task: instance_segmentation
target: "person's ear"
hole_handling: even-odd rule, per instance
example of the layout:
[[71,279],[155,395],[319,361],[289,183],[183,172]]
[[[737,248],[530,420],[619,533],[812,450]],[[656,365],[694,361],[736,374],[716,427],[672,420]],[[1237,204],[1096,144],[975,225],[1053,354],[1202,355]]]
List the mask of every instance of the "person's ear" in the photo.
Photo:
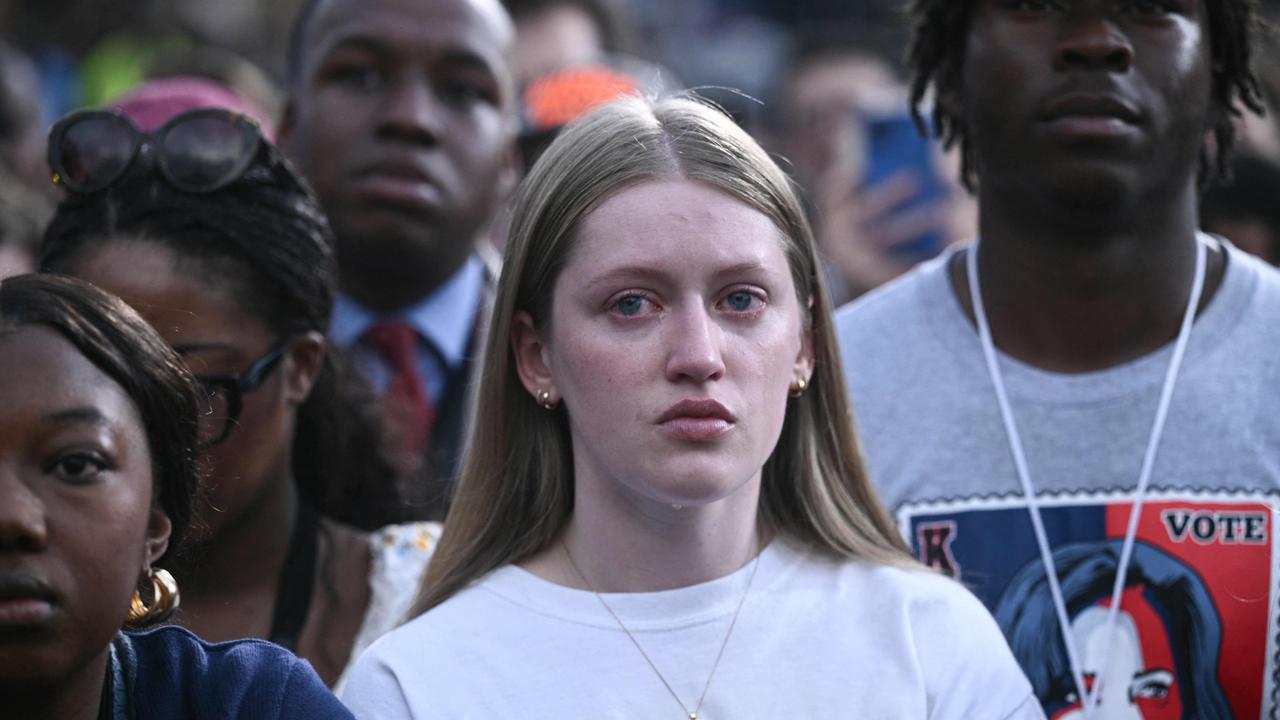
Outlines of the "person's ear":
[[306,400],[323,368],[327,347],[326,340],[320,332],[311,331],[297,336],[292,340],[284,358],[284,371],[286,387],[286,401],[294,405],[300,405]]
[[538,331],[531,315],[524,311],[517,311],[513,318],[510,341],[518,375],[525,388],[538,402],[554,404],[559,401],[559,395],[555,385],[550,362],[549,346]]
[[804,321],[801,330],[801,339],[800,348],[793,367],[796,379],[802,379],[807,386],[814,371],[815,359],[813,324],[812,320],[814,299],[811,295],[809,299]]
[[142,569],[144,576],[148,569],[156,563],[167,551],[172,530],[172,521],[159,505],[151,507],[145,541],[145,564]]

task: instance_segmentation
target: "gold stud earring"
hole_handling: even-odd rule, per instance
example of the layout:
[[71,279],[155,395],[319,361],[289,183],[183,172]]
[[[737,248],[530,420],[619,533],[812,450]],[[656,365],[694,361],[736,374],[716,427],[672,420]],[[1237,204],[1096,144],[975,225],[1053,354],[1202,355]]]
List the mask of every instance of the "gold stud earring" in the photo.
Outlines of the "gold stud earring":
[[790,396],[794,398],[798,398],[802,396],[808,387],[808,380],[802,377],[798,377],[790,386]]
[[552,410],[556,407],[556,403],[552,400],[550,390],[544,388],[539,390],[536,397],[538,404],[546,410]]
[[135,590],[131,600],[125,623],[126,627],[133,629],[141,629],[160,622],[167,618],[180,604],[180,595],[176,581],[167,570],[162,569],[148,568],[147,575],[150,586],[150,603],[144,601],[140,590]]

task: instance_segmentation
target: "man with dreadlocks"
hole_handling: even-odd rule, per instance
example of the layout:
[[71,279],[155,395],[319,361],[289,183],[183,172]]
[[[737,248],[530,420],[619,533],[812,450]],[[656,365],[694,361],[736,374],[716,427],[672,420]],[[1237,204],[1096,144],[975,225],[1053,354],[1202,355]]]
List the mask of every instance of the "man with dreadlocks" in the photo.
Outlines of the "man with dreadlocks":
[[[1277,513],[1280,484],[1280,275],[1221,239],[1197,232],[1197,196],[1203,181],[1226,168],[1233,142],[1232,115],[1262,107],[1250,62],[1258,26],[1256,0],[911,0],[913,99],[917,111],[931,97],[933,128],[964,157],[964,179],[980,202],[979,242],[950,252],[842,311],[837,324],[871,474],[920,560],[963,581],[993,608],[1049,717],[1274,717],[1276,706]],[[1082,554],[1098,571],[1061,573],[1059,558]],[[1161,553],[1160,575],[1143,581],[1136,566],[1154,551]],[[1156,591],[1174,576],[1197,578],[1171,594]]]

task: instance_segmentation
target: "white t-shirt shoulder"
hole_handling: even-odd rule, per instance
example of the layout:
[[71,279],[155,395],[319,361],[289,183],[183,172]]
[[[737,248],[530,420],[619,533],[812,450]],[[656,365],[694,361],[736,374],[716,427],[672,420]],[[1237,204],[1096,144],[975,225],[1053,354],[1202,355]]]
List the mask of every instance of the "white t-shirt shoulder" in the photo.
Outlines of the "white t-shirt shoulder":
[[[378,640],[355,665],[343,698],[359,718],[382,720],[452,718],[682,718],[696,704],[751,571],[750,565],[726,577],[691,587],[656,593],[610,594],[605,596],[680,698],[680,705],[593,594],[553,585],[515,566],[500,568],[440,606]],[[698,716],[710,720],[781,716],[824,718],[1016,719],[1044,717],[989,614],[965,588],[931,572],[828,559],[779,539],[764,549],[755,579]]]

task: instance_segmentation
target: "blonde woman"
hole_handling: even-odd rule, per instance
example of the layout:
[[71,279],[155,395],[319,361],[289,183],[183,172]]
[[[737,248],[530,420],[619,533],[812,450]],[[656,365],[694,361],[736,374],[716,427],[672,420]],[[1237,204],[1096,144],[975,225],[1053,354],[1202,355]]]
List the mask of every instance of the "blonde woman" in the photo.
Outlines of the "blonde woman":
[[534,167],[518,200],[488,344],[475,428],[456,500],[410,621],[374,645],[356,665],[344,698],[361,718],[658,718],[715,720],[780,716],[815,718],[1038,718],[1043,716],[992,619],[963,587],[913,564],[869,486],[857,446],[812,238],[789,180],[752,139],[719,112],[691,99],[629,100],[604,106],[568,128]]

